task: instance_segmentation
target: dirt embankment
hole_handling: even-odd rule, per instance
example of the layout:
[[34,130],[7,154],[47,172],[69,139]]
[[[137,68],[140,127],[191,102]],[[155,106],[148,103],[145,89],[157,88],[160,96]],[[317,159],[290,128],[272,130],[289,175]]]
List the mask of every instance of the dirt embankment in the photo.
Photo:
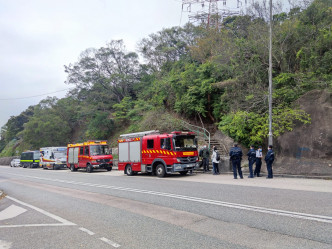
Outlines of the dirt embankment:
[[328,92],[329,91],[314,90],[302,96],[296,103],[299,107],[311,115],[311,124],[307,125],[297,125],[293,131],[287,132],[278,138],[276,142],[276,147],[278,159],[275,164],[276,172],[296,174],[321,175],[332,175],[332,93]]
[[12,159],[19,158],[18,156],[14,156],[12,157],[6,157],[0,158],[0,165],[9,165],[10,167],[10,161],[11,163]]

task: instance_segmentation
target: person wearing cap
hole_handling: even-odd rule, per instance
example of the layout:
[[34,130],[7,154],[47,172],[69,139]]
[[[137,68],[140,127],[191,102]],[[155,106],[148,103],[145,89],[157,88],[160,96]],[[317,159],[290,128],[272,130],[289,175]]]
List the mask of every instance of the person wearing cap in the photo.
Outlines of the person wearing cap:
[[255,163],[256,159],[256,152],[254,148],[254,145],[251,145],[249,152],[247,153],[249,165],[249,174],[248,178],[254,178],[253,169],[253,164]]
[[234,179],[237,179],[237,171],[238,171],[240,178],[243,179],[243,176],[241,166],[242,154],[243,156],[242,151],[240,147],[237,146],[239,145],[235,143],[233,147],[230,150],[230,154],[229,152],[231,162],[232,162],[233,171]]
[[219,172],[219,168],[220,156],[218,156],[218,153],[217,148],[215,145],[213,148],[212,158],[211,156],[213,167],[212,171],[213,175],[217,175],[221,174]]
[[262,148],[260,145],[256,151],[256,166],[254,172],[254,176],[260,177],[260,174],[262,162]]
[[272,179],[273,177],[272,165],[274,161],[275,157],[273,149],[273,146],[271,145],[268,146],[268,151],[265,157],[266,167],[267,165],[268,176],[265,178],[269,179]]

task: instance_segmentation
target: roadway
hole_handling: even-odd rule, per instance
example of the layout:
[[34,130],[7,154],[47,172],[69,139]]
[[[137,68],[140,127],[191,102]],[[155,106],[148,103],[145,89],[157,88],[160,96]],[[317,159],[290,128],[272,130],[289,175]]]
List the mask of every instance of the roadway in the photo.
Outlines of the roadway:
[[332,248],[332,181],[315,179],[279,178],[269,179],[261,178],[233,180],[231,175],[196,174],[185,176],[169,176],[161,179],[153,176],[143,175],[129,177],[118,171],[86,173],[82,171],[74,172],[67,170],[54,171],[50,170],[14,168],[0,166],[0,189],[7,195],[0,200],[0,248],[149,248]]

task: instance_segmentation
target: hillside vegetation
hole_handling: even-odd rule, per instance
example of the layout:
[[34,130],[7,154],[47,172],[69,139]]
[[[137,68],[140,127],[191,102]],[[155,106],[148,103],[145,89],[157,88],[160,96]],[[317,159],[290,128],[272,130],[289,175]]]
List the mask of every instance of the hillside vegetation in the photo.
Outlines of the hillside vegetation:
[[[268,106],[267,102],[268,82],[268,24],[264,19],[253,16],[238,16],[225,19],[220,30],[188,24],[184,26],[164,29],[145,38],[138,44],[138,53],[145,59],[143,64],[136,52],[127,51],[122,40],[113,40],[104,47],[84,50],[76,62],[65,66],[67,77],[66,83],[73,88],[66,97],[61,99],[48,97],[35,106],[31,106],[19,115],[11,117],[2,129],[0,144],[1,156],[9,156],[26,149],[37,149],[43,146],[56,146],[88,139],[109,139],[113,144],[120,132],[133,132],[155,128],[165,131],[182,126],[178,121],[180,117],[189,120],[200,120],[205,123],[216,124],[219,129],[244,145],[259,144],[266,140],[268,132]],[[330,91],[332,87],[332,34],[331,30],[332,18],[332,0],[316,0],[306,9],[294,8],[288,13],[281,13],[273,17],[273,123],[274,136],[278,137],[286,131],[291,131],[296,123],[311,123],[311,117],[293,103],[307,92],[317,89],[326,89]]]

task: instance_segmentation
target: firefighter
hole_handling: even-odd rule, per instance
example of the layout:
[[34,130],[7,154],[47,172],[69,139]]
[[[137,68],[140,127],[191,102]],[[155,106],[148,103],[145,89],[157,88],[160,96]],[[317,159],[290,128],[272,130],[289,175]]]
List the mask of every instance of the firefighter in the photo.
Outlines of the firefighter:
[[268,146],[268,151],[265,157],[266,167],[267,165],[268,176],[265,178],[269,179],[272,179],[273,177],[272,165],[275,157],[274,155],[273,146],[271,145]]
[[260,174],[262,162],[262,148],[260,145],[258,149],[256,152],[256,166],[254,172],[254,176],[260,177]]
[[230,154],[230,160],[232,161],[233,171],[234,179],[237,179],[237,171],[238,171],[240,178],[243,179],[243,176],[241,168],[242,152],[241,148],[236,144],[234,144],[234,148],[233,146],[230,150],[229,156]]
[[247,153],[249,165],[249,174],[248,178],[254,178],[253,169],[253,164],[255,163],[256,159],[256,152],[253,145],[252,144],[248,153]]

